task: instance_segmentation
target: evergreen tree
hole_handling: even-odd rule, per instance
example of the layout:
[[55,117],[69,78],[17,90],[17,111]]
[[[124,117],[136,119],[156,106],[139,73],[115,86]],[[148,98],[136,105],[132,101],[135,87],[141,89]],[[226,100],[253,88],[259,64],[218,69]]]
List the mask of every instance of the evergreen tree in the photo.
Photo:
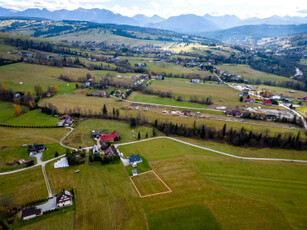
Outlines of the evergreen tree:
[[103,111],[103,115],[107,115],[107,109],[105,104],[104,103],[103,109],[102,113]]

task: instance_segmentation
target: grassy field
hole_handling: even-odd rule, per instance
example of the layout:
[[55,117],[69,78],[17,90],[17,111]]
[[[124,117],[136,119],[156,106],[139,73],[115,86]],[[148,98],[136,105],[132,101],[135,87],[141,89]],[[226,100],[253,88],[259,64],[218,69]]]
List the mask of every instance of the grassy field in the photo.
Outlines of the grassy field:
[[159,179],[153,172],[149,172],[144,174],[131,177],[132,180],[141,195],[142,196],[151,195],[156,193],[165,192],[169,191],[169,190]]
[[[67,189],[74,188],[76,201],[75,222],[76,229],[147,229],[146,217],[139,197],[136,193],[125,169],[121,162],[120,163],[107,165],[94,164],[90,166],[86,164],[59,169],[54,169],[53,163],[49,163],[46,168],[53,192],[57,193],[63,188]],[[79,168],[80,173],[76,174],[73,172]]]
[[62,147],[61,145],[57,143],[52,143],[54,144],[46,144],[46,146],[47,150],[45,150],[42,156],[42,160],[45,161],[46,161],[55,157],[55,154],[57,151],[59,156],[62,155],[66,154],[66,148]]
[[46,187],[41,168],[40,166],[30,169],[21,172],[5,175],[0,176],[0,197],[4,197],[9,196],[12,200],[12,205],[22,205],[28,202],[46,198],[48,196]]
[[72,210],[67,212],[63,212],[63,210],[60,211],[55,213],[48,214],[45,216],[39,217],[39,219],[30,220],[30,221],[25,222],[24,221],[22,226],[18,227],[15,226],[16,229],[27,230],[55,230],[53,229],[62,230],[73,230],[74,228],[74,211]]
[[[142,153],[148,160],[151,166],[174,192],[171,193],[143,199],[148,211],[147,216],[150,224],[153,217],[161,213],[158,218],[153,221],[152,225],[171,220],[170,216],[174,213],[172,208],[186,207],[187,204],[192,205],[201,204],[206,206],[211,212],[222,229],[304,229],[307,225],[306,205],[307,201],[305,194],[307,190],[306,172],[307,168],[305,164],[278,162],[244,161],[223,156],[165,139],[120,146],[120,151]],[[184,222],[189,222],[188,216]],[[194,218],[200,218],[199,214]]]
[[[64,141],[66,145],[77,147],[81,146],[83,147],[88,146],[92,146],[96,143],[93,139],[91,135],[91,131],[99,129],[106,134],[111,133],[115,130],[120,133],[121,138],[119,142],[127,142],[134,141],[138,140],[138,131],[141,135],[141,139],[145,138],[146,133],[148,133],[148,137],[152,137],[152,128],[144,126],[138,126],[134,128],[131,128],[129,123],[122,122],[118,121],[98,119],[91,119],[83,121],[79,124],[72,134],[67,137]],[[157,131],[157,135],[161,134]]]
[[169,83],[165,81],[155,81],[148,87],[158,91],[158,90],[166,92],[171,91],[174,96],[182,96],[185,100],[189,100],[191,96],[196,96],[202,98],[211,96],[214,104],[239,104],[237,93],[237,91],[229,87],[220,85],[197,84],[176,82]]
[[59,112],[64,113],[66,109],[67,110],[72,110],[78,107],[82,108],[81,109],[81,114],[85,114],[93,113],[91,114],[100,113],[101,115],[103,106],[105,104],[109,110],[108,112],[111,113],[113,108],[119,109],[123,107],[128,105],[128,103],[120,101],[116,101],[116,99],[103,97],[94,97],[86,96],[86,90],[81,90],[79,91],[78,91],[74,94],[58,95],[48,99],[44,99],[39,102],[39,106],[43,106],[47,104],[47,103],[51,103],[56,106],[59,110]]
[[61,41],[65,40],[70,42],[75,41],[85,42],[88,41],[94,41],[98,43],[104,42],[111,45],[116,44],[120,45],[124,44],[130,47],[143,46],[152,45],[164,47],[162,46],[167,46],[171,43],[170,42],[166,42],[160,41],[162,42],[151,40],[144,40],[125,37],[112,34],[109,30],[99,29],[89,29],[85,31],[79,31],[74,33],[70,33],[58,36],[47,38],[49,39],[57,41]]
[[15,116],[14,113],[14,108],[12,103],[0,101],[0,123],[10,119],[14,117]]
[[188,138],[176,137],[178,139],[184,140],[184,141],[198,145],[224,152],[234,155],[248,157],[269,158],[273,158],[292,159],[307,160],[307,152],[303,151],[284,149],[261,148],[242,147],[236,146],[231,145],[226,143],[221,143],[208,140],[201,140]]
[[295,81],[295,80],[288,78],[272,74],[270,74],[256,70],[252,69],[250,66],[246,65],[236,65],[224,64],[220,66],[217,66],[222,70],[226,71],[227,73],[232,74],[238,75],[244,77],[244,79],[249,80],[254,80],[258,79],[262,81],[273,81],[277,82],[290,81]]
[[141,102],[158,104],[165,105],[179,106],[197,108],[208,108],[208,106],[206,105],[182,101],[177,101],[173,99],[168,98],[164,98],[154,95],[150,95],[142,94],[137,92],[133,92],[129,97],[128,100],[131,100],[137,102]]
[[[93,77],[99,75],[92,71],[92,72],[86,69],[72,68],[68,68],[64,67],[62,68],[56,67],[52,67],[41,65],[30,64],[24,63],[15,63],[17,64],[6,65],[0,67],[0,80],[6,87],[11,88],[15,90],[24,91],[30,90],[34,93],[34,84],[40,84],[43,88],[45,91],[49,85],[59,86],[59,94],[71,93],[74,92],[75,84],[73,83],[67,83],[57,78],[62,74],[72,78],[77,79],[80,77],[85,77],[87,73],[91,73]],[[23,85],[18,83],[23,82]]]
[[164,72],[168,74],[177,74],[181,75],[182,74],[198,74],[201,76],[208,76],[213,75],[208,71],[199,71],[198,68],[199,67],[187,68],[181,65],[177,65],[173,63],[161,62],[152,62],[152,59],[144,58],[143,58],[119,57],[124,60],[126,59],[133,65],[144,62],[146,65],[144,68],[150,71],[154,72],[158,74]]
[[26,167],[25,164],[14,167],[16,166],[12,166],[6,164],[9,162],[12,162],[16,160],[23,159],[25,160],[30,159],[29,155],[27,151],[27,148],[23,147],[2,147],[0,150],[0,172],[9,171],[18,169]]
[[63,137],[68,133],[68,129],[60,128],[57,129],[53,128],[16,128],[0,127],[0,147],[3,147],[20,146],[23,144],[31,144],[35,143],[40,144],[40,143],[45,144],[49,144],[58,143],[62,137]]
[[59,118],[48,115],[43,113],[39,110],[33,110],[14,118],[9,120],[4,123],[5,125],[24,126],[56,126],[59,121],[60,121]]

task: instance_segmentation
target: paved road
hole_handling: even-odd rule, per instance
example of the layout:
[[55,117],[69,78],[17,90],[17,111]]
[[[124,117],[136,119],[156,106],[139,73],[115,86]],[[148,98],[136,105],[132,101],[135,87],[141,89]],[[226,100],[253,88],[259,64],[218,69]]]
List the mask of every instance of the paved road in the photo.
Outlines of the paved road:
[[71,130],[61,139],[59,143],[60,143],[60,145],[66,148],[74,150],[77,150],[77,148],[75,148],[68,146],[64,144],[63,145],[63,141],[74,131],[74,128],[70,127],[66,127]]
[[219,151],[204,147],[186,142],[172,137],[162,136],[158,136],[160,137],[155,137],[141,140],[132,142],[123,143],[115,144],[116,147],[123,145],[125,145],[137,143],[151,140],[156,139],[165,138],[185,144],[191,146],[201,149],[217,153],[221,155],[222,155],[234,158],[248,160],[252,160],[271,161],[275,161],[294,162],[307,163],[307,160],[286,159],[272,158],[265,158],[247,157],[243,157],[234,155]]

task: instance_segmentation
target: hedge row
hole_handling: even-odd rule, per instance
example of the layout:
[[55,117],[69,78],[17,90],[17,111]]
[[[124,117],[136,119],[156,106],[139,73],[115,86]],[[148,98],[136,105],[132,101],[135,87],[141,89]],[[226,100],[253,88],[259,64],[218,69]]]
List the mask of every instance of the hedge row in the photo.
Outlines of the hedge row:
[[62,126],[31,126],[19,125],[21,126],[16,125],[12,125],[0,124],[0,126],[5,127],[20,128],[62,128]]

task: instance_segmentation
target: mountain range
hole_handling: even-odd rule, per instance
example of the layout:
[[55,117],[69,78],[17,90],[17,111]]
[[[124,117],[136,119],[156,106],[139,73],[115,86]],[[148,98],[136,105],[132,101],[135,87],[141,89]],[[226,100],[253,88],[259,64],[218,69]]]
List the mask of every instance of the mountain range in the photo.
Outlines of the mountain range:
[[276,15],[271,17],[261,19],[256,17],[245,19],[241,19],[233,15],[214,16],[207,14],[203,16],[199,16],[192,14],[187,14],[170,17],[166,19],[156,15],[150,17],[140,14],[130,17],[114,13],[110,10],[94,8],[90,9],[79,8],[71,11],[63,9],[61,10],[51,11],[44,9],[33,8],[22,11],[15,11],[10,9],[0,8],[0,17],[14,17],[18,16],[25,17],[36,17],[54,20],[70,20],[85,21],[101,23],[121,24],[154,28],[171,30],[176,32],[194,34],[200,34],[206,32],[232,28],[233,27],[247,25],[259,25],[263,24],[278,25],[300,24],[307,23],[307,17],[293,17],[287,16],[281,17]]

